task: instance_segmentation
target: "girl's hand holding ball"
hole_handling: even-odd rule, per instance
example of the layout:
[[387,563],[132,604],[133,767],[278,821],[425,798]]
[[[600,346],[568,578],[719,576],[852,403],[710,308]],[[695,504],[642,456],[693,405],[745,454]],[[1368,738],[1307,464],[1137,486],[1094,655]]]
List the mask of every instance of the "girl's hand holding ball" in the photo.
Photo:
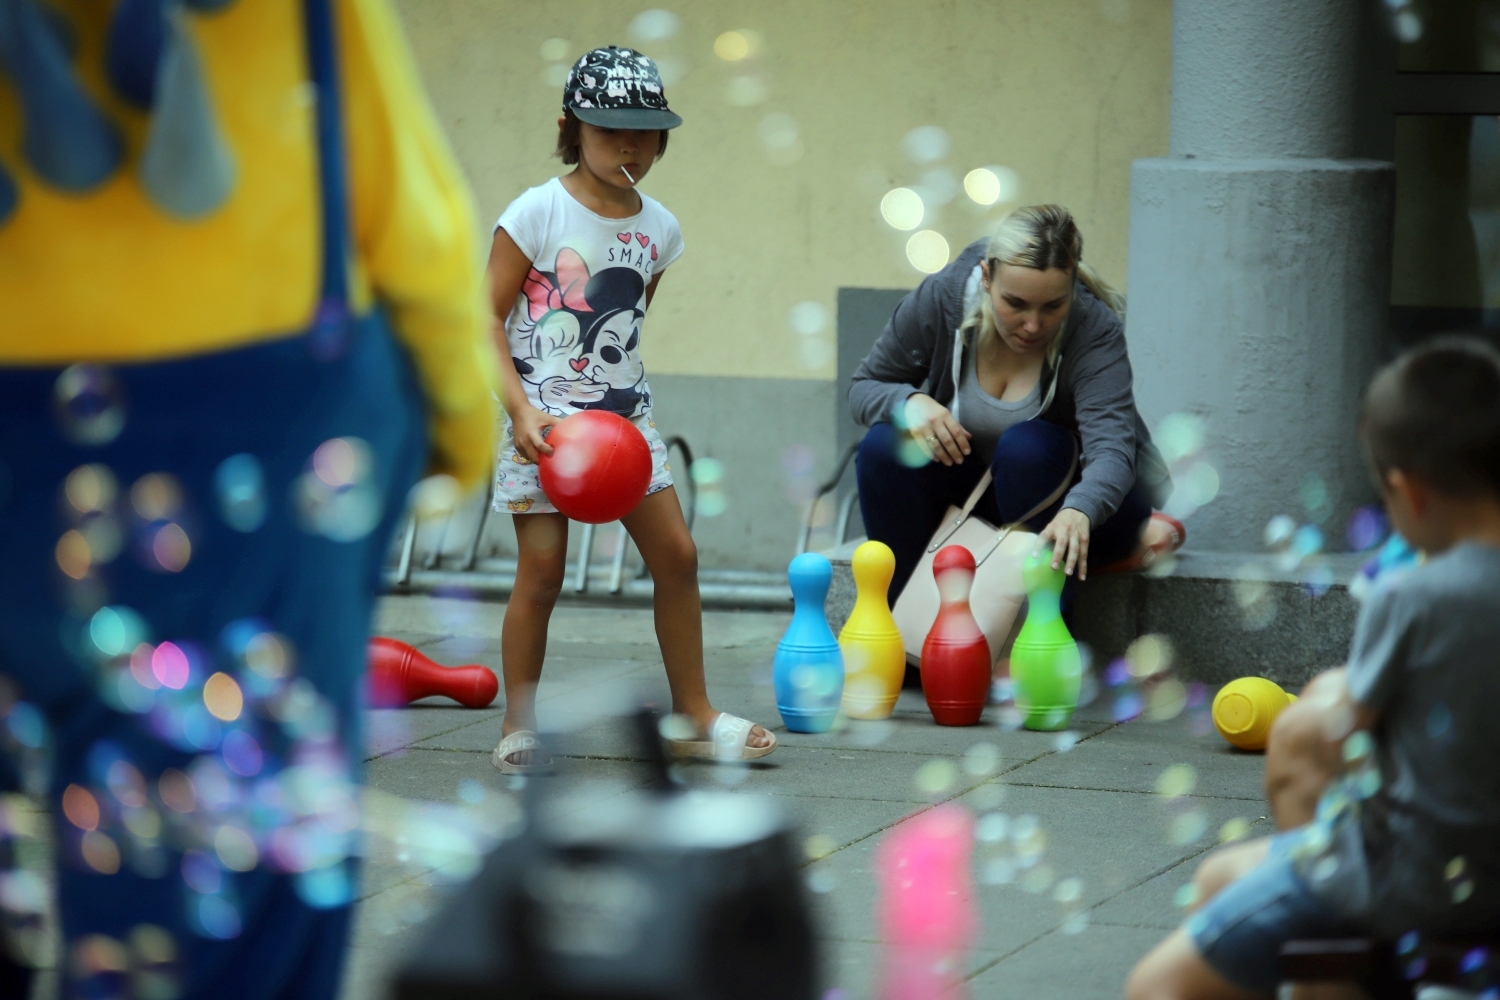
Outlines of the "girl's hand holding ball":
[[510,415],[514,429],[513,438],[517,449],[530,463],[537,463],[540,455],[551,455],[554,449],[545,442],[545,434],[553,426],[559,423],[561,419],[522,401]]

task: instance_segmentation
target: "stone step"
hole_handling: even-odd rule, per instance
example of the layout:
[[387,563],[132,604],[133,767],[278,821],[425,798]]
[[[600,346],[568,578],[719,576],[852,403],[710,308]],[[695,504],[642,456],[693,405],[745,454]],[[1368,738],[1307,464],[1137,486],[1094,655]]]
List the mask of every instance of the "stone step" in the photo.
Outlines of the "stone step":
[[[1287,573],[1271,555],[1183,551],[1165,572],[1099,575],[1079,585],[1074,614],[1075,637],[1090,647],[1096,664],[1104,664],[1122,655],[1131,641],[1150,632],[1168,637],[1175,652],[1175,667],[1180,677],[1219,685],[1240,676],[1261,675],[1284,685],[1300,686],[1314,674],[1345,659],[1359,605],[1349,592],[1348,583],[1365,557],[1353,554],[1330,555]],[[855,590],[849,561],[861,538],[824,554],[834,563],[834,578],[826,611],[836,633],[841,628],[854,604]],[[1316,587],[1307,583],[1309,577],[1322,580]]]

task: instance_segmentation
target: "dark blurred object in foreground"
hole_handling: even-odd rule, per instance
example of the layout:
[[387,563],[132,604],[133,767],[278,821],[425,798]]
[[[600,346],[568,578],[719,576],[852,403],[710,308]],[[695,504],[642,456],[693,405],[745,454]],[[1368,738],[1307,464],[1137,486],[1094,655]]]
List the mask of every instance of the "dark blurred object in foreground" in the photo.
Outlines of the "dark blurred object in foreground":
[[815,946],[792,835],[771,804],[744,794],[677,791],[668,780],[652,714],[641,712],[638,722],[659,776],[655,790],[553,792],[545,779],[532,781],[526,832],[495,850],[477,879],[429,925],[427,937],[398,975],[394,992],[398,1000],[606,1000],[814,1000],[817,981]]

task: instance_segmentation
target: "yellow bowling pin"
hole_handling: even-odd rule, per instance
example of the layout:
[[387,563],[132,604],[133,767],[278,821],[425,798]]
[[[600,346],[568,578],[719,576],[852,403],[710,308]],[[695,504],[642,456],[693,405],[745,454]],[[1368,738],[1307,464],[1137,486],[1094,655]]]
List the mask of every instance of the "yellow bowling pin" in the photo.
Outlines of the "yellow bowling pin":
[[1216,694],[1211,711],[1214,724],[1221,736],[1232,745],[1245,750],[1260,751],[1265,749],[1276,717],[1295,699],[1274,682],[1260,677],[1245,677],[1228,683]]
[[888,605],[888,590],[895,568],[894,554],[888,546],[878,541],[867,541],[856,548],[852,560],[852,571],[856,586],[856,603],[838,638],[845,662],[845,681],[842,707],[846,715],[855,719],[885,719],[891,714],[903,683],[906,665],[904,644]]

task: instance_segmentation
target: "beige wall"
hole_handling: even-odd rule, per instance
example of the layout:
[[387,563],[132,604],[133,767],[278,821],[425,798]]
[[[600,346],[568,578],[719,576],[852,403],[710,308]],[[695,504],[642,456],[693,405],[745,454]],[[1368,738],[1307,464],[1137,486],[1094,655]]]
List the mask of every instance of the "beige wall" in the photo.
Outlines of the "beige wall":
[[[922,277],[904,258],[905,238],[880,220],[879,199],[892,186],[917,182],[923,170],[906,158],[901,138],[918,125],[940,125],[953,139],[944,165],[959,178],[976,165],[1000,164],[1019,172],[1023,202],[1059,201],[1074,210],[1086,237],[1086,255],[1111,281],[1125,285],[1130,161],[1167,151],[1171,0],[741,0],[691,0],[672,8],[682,21],[676,37],[639,46],[650,56],[678,60],[688,71],[666,88],[671,104],[687,121],[643,187],[679,217],[689,250],[665,279],[646,330],[644,350],[649,371],[682,374],[832,379],[832,312],[838,286],[908,287]],[[399,4],[434,101],[476,190],[482,216],[491,221],[518,192],[561,171],[550,156],[561,94],[539,49],[547,38],[567,38],[569,61],[593,45],[634,44],[627,27],[644,7],[587,0],[403,0]],[[935,225],[955,252],[999,218],[1000,210],[978,211],[960,192]],[[795,118],[805,153],[790,165],[769,162],[757,126],[773,111]],[[791,306],[809,299],[828,308],[827,351],[807,351],[786,320]],[[733,65],[714,56],[713,41],[722,31],[751,28],[765,39],[760,53]],[[754,106],[737,106],[726,99],[732,77],[749,73],[763,78],[769,96]]]

